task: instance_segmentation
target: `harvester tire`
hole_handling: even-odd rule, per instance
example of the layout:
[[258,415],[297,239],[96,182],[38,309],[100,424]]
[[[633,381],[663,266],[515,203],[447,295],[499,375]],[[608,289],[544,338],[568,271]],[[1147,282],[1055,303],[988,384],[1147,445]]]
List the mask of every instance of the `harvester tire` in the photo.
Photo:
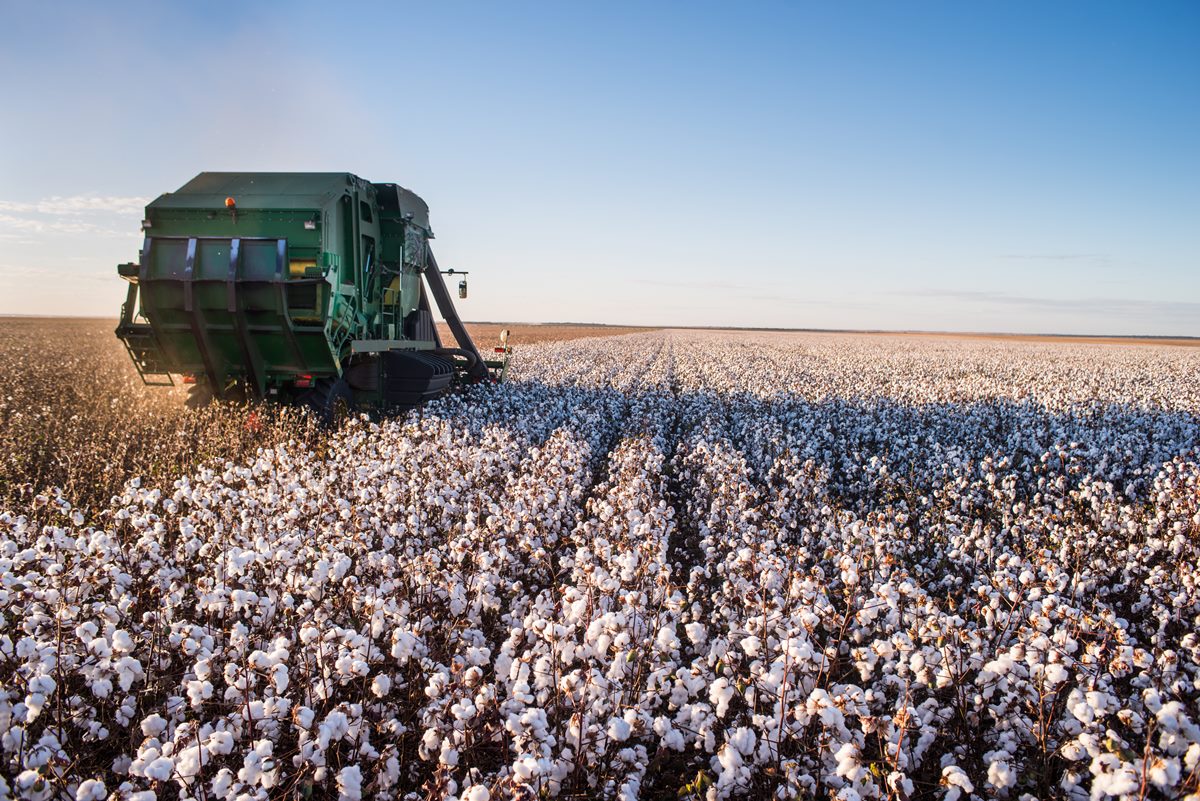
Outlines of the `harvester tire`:
[[337,427],[347,419],[354,410],[354,400],[352,387],[341,377],[334,379],[322,379],[317,381],[312,388],[299,397],[299,402],[313,413],[322,425],[330,427]]
[[[217,399],[211,385],[206,381],[199,381],[189,387],[185,404],[187,408],[194,410],[202,409],[214,403]],[[226,389],[221,400],[228,403],[237,404],[245,404],[248,400],[248,395],[244,386],[239,383],[231,386]]]
[[189,409],[194,410],[198,410],[206,407],[214,401],[215,397],[210,385],[204,381],[200,381],[188,387],[187,396],[185,400],[185,406]]

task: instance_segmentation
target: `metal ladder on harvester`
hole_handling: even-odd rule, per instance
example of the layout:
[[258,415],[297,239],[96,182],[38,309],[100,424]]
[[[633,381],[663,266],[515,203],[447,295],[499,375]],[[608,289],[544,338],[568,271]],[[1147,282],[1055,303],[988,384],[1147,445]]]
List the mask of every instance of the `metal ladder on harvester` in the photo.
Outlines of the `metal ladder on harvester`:
[[148,386],[174,386],[174,382],[164,363],[159,346],[151,328],[147,323],[121,327],[121,337],[143,383]]
[[[138,285],[135,280],[130,282],[129,291],[126,302],[122,305],[120,321],[116,333],[123,343],[144,385],[151,386],[175,386],[152,326],[147,322],[134,322],[134,313],[136,308]],[[119,265],[119,273],[124,277],[137,274],[133,269],[137,265]],[[150,380],[151,376],[159,380]]]

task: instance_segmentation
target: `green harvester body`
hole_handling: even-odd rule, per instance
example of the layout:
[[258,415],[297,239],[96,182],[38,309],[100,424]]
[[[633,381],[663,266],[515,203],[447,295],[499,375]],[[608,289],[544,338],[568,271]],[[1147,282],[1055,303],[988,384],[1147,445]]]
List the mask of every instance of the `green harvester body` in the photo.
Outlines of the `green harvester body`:
[[[300,401],[327,415],[335,402],[372,409],[411,408],[459,384],[503,380],[510,350],[504,342],[490,360],[482,358],[458,317],[428,242],[433,236],[424,200],[396,184],[373,184],[347,173],[202,173],[176,192],[163,195],[147,206],[140,263],[119,265],[118,271],[130,284],[117,332],[146,383],[173,383],[172,373],[196,381],[199,393],[218,398],[233,394],[288,402]],[[434,304],[451,329],[456,344],[443,347],[433,317]]]

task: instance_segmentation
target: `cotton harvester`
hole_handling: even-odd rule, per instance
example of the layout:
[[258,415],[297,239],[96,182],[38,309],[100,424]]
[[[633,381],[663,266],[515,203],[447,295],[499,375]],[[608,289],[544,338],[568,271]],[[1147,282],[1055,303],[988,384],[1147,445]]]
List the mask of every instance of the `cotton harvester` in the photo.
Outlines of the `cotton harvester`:
[[[487,360],[480,354],[457,314],[429,242],[433,237],[425,201],[397,184],[373,184],[347,173],[202,173],[176,192],[163,195],[147,206],[140,263],[119,264],[118,273],[130,283],[117,331],[145,383],[172,384],[174,374],[191,384],[189,403],[196,406],[212,398],[247,397],[305,404],[327,421],[354,407],[382,410],[412,408],[460,384],[503,380],[510,351],[505,338]],[[454,336],[456,346],[444,347],[434,322],[429,295]],[[466,297],[466,278],[459,285],[459,297]]]

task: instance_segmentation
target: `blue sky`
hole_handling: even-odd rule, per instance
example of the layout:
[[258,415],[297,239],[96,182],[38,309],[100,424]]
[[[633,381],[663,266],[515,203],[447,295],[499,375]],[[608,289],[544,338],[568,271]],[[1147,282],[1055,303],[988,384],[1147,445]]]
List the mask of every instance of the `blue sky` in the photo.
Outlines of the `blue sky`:
[[124,291],[114,264],[137,257],[141,204],[204,170],[342,170],[411,187],[429,201],[442,265],[472,270],[472,296],[459,309],[465,319],[703,325],[1181,335],[1200,333],[1200,3],[1174,3],[427,3],[32,4],[0,0],[0,242],[0,313],[116,314]]

